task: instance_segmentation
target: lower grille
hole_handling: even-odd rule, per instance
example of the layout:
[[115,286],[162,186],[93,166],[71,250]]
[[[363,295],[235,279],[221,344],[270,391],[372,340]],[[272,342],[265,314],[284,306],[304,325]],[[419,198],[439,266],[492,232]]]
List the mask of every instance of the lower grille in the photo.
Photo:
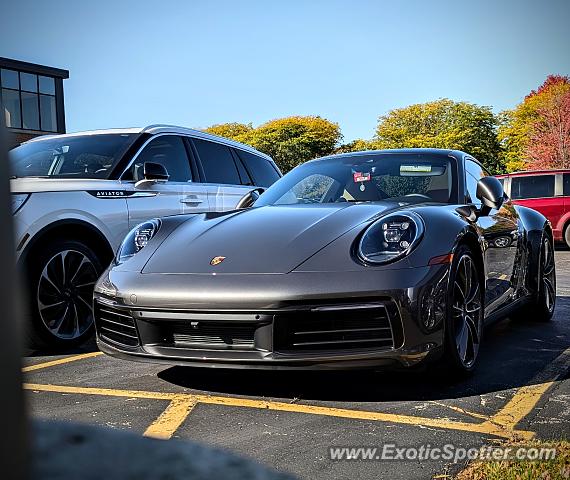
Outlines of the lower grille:
[[351,305],[344,307],[340,305],[313,309],[305,312],[298,311],[293,313],[276,315],[274,321],[274,351],[285,353],[294,352],[372,349],[389,349],[394,347],[394,341],[391,323],[387,309],[381,304],[360,305]]
[[217,322],[208,323],[200,322],[193,323],[181,323],[172,325],[171,329],[174,345],[175,347],[205,348],[252,349],[254,348],[254,340],[256,325],[232,325],[231,323]]
[[128,311],[118,309],[95,301],[95,318],[96,328],[100,337],[111,342],[130,347],[135,347],[139,345],[139,340],[134,320]]

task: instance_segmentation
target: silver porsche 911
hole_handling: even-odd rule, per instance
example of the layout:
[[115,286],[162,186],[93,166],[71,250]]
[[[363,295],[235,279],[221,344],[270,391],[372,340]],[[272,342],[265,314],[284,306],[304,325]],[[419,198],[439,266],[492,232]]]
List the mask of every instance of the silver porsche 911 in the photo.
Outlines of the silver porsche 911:
[[[436,358],[456,372],[470,372],[476,366],[484,325],[526,306],[525,313],[543,321],[552,318],[555,305],[555,270],[551,227],[545,217],[535,211],[511,204],[501,185],[474,157],[459,151],[412,149],[351,153],[316,159],[297,167],[261,194],[252,190],[235,211],[154,218],[134,228],[124,240],[113,263],[96,284],[94,306],[98,345],[107,354],[131,359],[201,366],[263,368],[321,368],[408,367]],[[509,242],[496,242],[499,237],[509,238]]]

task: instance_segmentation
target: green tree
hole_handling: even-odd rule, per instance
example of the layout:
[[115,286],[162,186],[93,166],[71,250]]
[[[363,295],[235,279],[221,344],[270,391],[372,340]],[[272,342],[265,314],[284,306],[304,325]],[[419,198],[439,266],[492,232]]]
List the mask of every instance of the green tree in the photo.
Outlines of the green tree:
[[515,109],[501,113],[501,124],[498,131],[498,137],[504,147],[504,161],[508,172],[533,168],[549,168],[564,167],[570,160],[570,78],[551,74],[538,89],[532,91]]
[[227,138],[234,140],[241,135],[245,134],[252,130],[253,128],[251,123],[247,124],[234,122],[230,123],[226,123],[213,125],[203,130],[206,131],[205,132]]
[[251,124],[229,123],[214,125],[205,129],[206,132],[218,135],[253,146],[254,148],[271,156],[284,173],[298,165],[316,157],[332,154],[342,138],[339,125],[318,116],[292,116],[279,119],[272,120],[254,129]]
[[378,148],[377,144],[371,140],[357,139],[347,143],[341,145],[335,149],[335,153],[345,153],[356,152],[360,151],[373,150]]
[[490,107],[477,105],[465,102],[457,102],[447,99],[441,99],[436,101],[412,105],[391,111],[386,115],[380,117],[373,142],[378,148],[445,148],[462,150],[473,155],[481,161],[494,173],[501,173],[505,167],[502,163],[501,146],[497,138],[497,130],[498,121]]

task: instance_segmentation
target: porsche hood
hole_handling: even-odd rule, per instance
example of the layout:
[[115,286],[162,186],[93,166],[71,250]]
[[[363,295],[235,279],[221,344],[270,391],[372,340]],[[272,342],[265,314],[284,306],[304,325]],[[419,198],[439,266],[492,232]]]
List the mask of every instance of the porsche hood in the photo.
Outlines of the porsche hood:
[[165,239],[143,268],[143,273],[194,274],[221,274],[260,273],[281,274],[290,272],[320,250],[353,228],[387,211],[399,207],[394,204],[352,204],[337,204],[268,206],[219,214],[209,214],[192,217],[177,228]]

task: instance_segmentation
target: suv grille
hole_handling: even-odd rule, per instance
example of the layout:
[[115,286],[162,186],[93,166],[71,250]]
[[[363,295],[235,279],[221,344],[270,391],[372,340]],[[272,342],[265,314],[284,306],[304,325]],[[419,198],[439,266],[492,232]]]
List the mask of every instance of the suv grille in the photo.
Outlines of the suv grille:
[[139,345],[139,340],[134,320],[132,316],[126,310],[118,309],[95,301],[95,321],[97,330],[100,337],[111,342],[130,347],[135,347]]
[[372,305],[334,306],[313,309],[309,311],[275,315],[274,326],[274,351],[284,353],[304,351],[319,351],[374,349],[389,349],[394,347],[394,341],[390,319],[386,308],[383,304]]

